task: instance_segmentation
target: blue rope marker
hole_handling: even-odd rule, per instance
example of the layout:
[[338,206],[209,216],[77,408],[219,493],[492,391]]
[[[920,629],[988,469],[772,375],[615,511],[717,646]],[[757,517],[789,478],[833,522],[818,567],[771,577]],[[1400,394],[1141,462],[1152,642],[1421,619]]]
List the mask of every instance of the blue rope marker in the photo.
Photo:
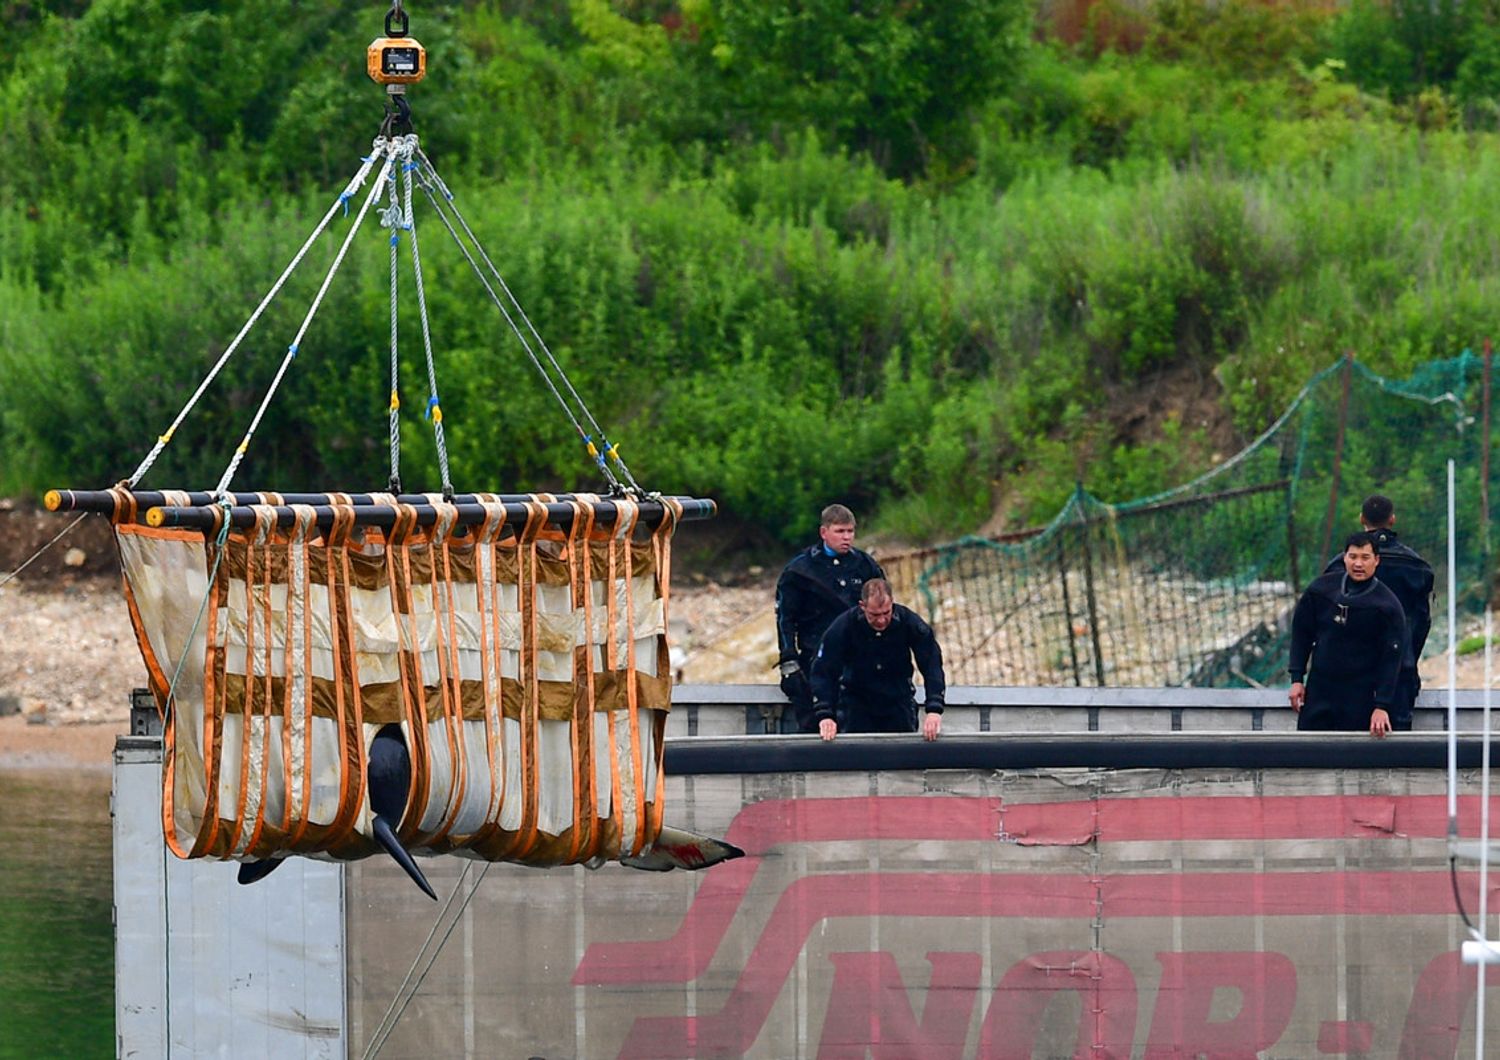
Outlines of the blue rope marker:
[[288,353],[293,359],[297,356],[299,348],[297,343],[293,343],[288,346]]
[[349,202],[351,195],[347,191],[338,196],[338,203],[342,206],[343,216],[348,217]]
[[433,415],[434,409],[439,408],[439,399],[435,394],[429,398],[424,415],[424,419],[431,419]]

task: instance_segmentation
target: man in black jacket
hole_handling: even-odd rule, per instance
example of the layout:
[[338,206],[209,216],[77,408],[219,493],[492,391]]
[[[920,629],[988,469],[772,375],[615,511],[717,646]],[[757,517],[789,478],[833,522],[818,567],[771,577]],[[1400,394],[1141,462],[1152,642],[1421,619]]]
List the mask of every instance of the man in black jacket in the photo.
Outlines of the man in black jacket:
[[[1434,575],[1431,566],[1414,550],[1399,540],[1394,529],[1395,519],[1394,506],[1389,498],[1376,494],[1365,498],[1361,510],[1361,525],[1374,538],[1379,559],[1376,578],[1394,593],[1405,615],[1407,633],[1391,716],[1391,729],[1401,731],[1411,730],[1414,701],[1421,686],[1418,667],[1431,624],[1431,601],[1434,585]],[[1329,561],[1326,572],[1342,571],[1344,567],[1343,554]]]
[[[1343,550],[1344,571],[1320,574],[1302,595],[1293,611],[1289,671],[1292,681],[1288,701],[1298,716],[1298,730],[1368,731],[1379,738],[1391,731],[1391,711],[1406,638],[1404,617],[1395,595],[1374,576],[1381,561],[1372,533],[1362,532],[1349,536]],[[1311,658],[1311,679],[1304,685]]]
[[930,626],[911,610],[894,603],[889,584],[882,578],[865,582],[859,605],[839,616],[827,629],[813,667],[812,687],[819,732],[824,741],[832,740],[838,732],[911,732],[916,730],[916,707],[912,659],[923,676],[925,699],[922,731],[925,740],[934,740],[939,736],[946,692],[941,650]]
[[792,557],[778,580],[775,603],[781,688],[793,707],[793,725],[782,725],[782,732],[816,732],[810,681],[813,661],[825,632],[835,618],[858,604],[864,583],[885,576],[877,563],[866,553],[854,547],[855,517],[843,504],[831,504],[821,512],[820,542]]

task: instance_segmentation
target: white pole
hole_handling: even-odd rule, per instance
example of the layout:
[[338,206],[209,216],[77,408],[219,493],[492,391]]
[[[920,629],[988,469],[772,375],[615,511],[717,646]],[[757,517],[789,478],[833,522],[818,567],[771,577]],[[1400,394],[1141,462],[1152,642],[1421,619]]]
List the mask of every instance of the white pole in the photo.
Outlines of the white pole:
[[1454,461],[1450,459],[1447,464],[1447,513],[1448,525],[1447,554],[1448,677],[1448,809],[1450,842],[1457,839],[1457,821],[1456,654],[1456,578]]
[[[1481,938],[1488,939],[1487,922],[1487,905],[1490,826],[1490,755],[1491,715],[1493,610],[1487,604],[1485,620],[1485,645],[1481,795],[1480,874],[1477,929]],[[1485,1034],[1487,965],[1482,963],[1477,966],[1476,1018],[1476,1059],[1483,1060],[1485,1053]]]

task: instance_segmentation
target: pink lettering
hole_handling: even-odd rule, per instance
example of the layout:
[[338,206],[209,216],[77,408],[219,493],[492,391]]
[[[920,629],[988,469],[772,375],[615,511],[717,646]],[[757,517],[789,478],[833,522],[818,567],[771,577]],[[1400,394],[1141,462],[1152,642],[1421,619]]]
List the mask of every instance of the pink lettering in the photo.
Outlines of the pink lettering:
[[[1158,953],[1162,974],[1145,1054],[1146,1060],[1178,1060],[1206,1054],[1218,1060],[1254,1060],[1258,1052],[1274,1045],[1290,1023],[1297,992],[1297,973],[1290,959],[1279,953],[1237,952],[1197,952],[1193,953]],[[1240,1003],[1237,1014],[1228,1020],[1210,1019],[1215,992],[1222,986],[1239,991]]]
[[958,1060],[962,1057],[978,989],[982,963],[979,953],[928,953],[933,972],[919,1024],[893,954],[883,951],[871,953],[856,952],[831,954],[835,973],[817,1057],[821,1060],[914,1060]]
[[[1449,952],[1433,958],[1419,975],[1408,1011],[1398,1055],[1404,1060],[1452,1060],[1456,1055],[1464,1022],[1472,1007],[1477,989],[1477,968],[1463,964],[1459,953]],[[1500,981],[1500,968],[1487,965],[1486,984],[1491,987]]]
[[1130,1057],[1136,1027],[1137,993],[1133,975],[1124,962],[1105,953],[1061,951],[1034,954],[1011,967],[998,983],[982,1028],[978,1057],[982,1060],[1028,1060],[1033,1055],[1049,1003],[1059,991],[1075,991],[1084,1003],[1074,1054],[1104,1060]]

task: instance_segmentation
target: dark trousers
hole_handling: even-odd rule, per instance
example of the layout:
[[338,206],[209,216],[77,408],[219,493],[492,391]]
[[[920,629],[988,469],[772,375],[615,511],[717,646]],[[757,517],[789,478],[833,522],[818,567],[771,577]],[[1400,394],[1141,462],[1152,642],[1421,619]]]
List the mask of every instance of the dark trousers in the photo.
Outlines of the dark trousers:
[[[1298,731],[1368,731],[1373,710],[1374,685],[1356,680],[1341,680],[1328,678],[1321,684],[1309,683],[1306,690],[1306,699],[1297,721]],[[1396,714],[1392,710],[1392,722],[1395,729]],[[1405,727],[1410,728],[1409,714]]]
[[783,734],[814,733],[818,732],[818,723],[815,716],[810,682],[811,660],[799,661],[802,670],[788,678],[782,678],[780,686],[788,701],[781,714],[777,731]]
[[839,706],[839,731],[849,733],[909,733],[917,731],[915,700],[882,700],[866,698],[862,699],[853,699]]
[[1398,677],[1394,702],[1391,711],[1392,729],[1398,731],[1411,731],[1415,699],[1421,687],[1420,675],[1416,668],[1401,670]]

